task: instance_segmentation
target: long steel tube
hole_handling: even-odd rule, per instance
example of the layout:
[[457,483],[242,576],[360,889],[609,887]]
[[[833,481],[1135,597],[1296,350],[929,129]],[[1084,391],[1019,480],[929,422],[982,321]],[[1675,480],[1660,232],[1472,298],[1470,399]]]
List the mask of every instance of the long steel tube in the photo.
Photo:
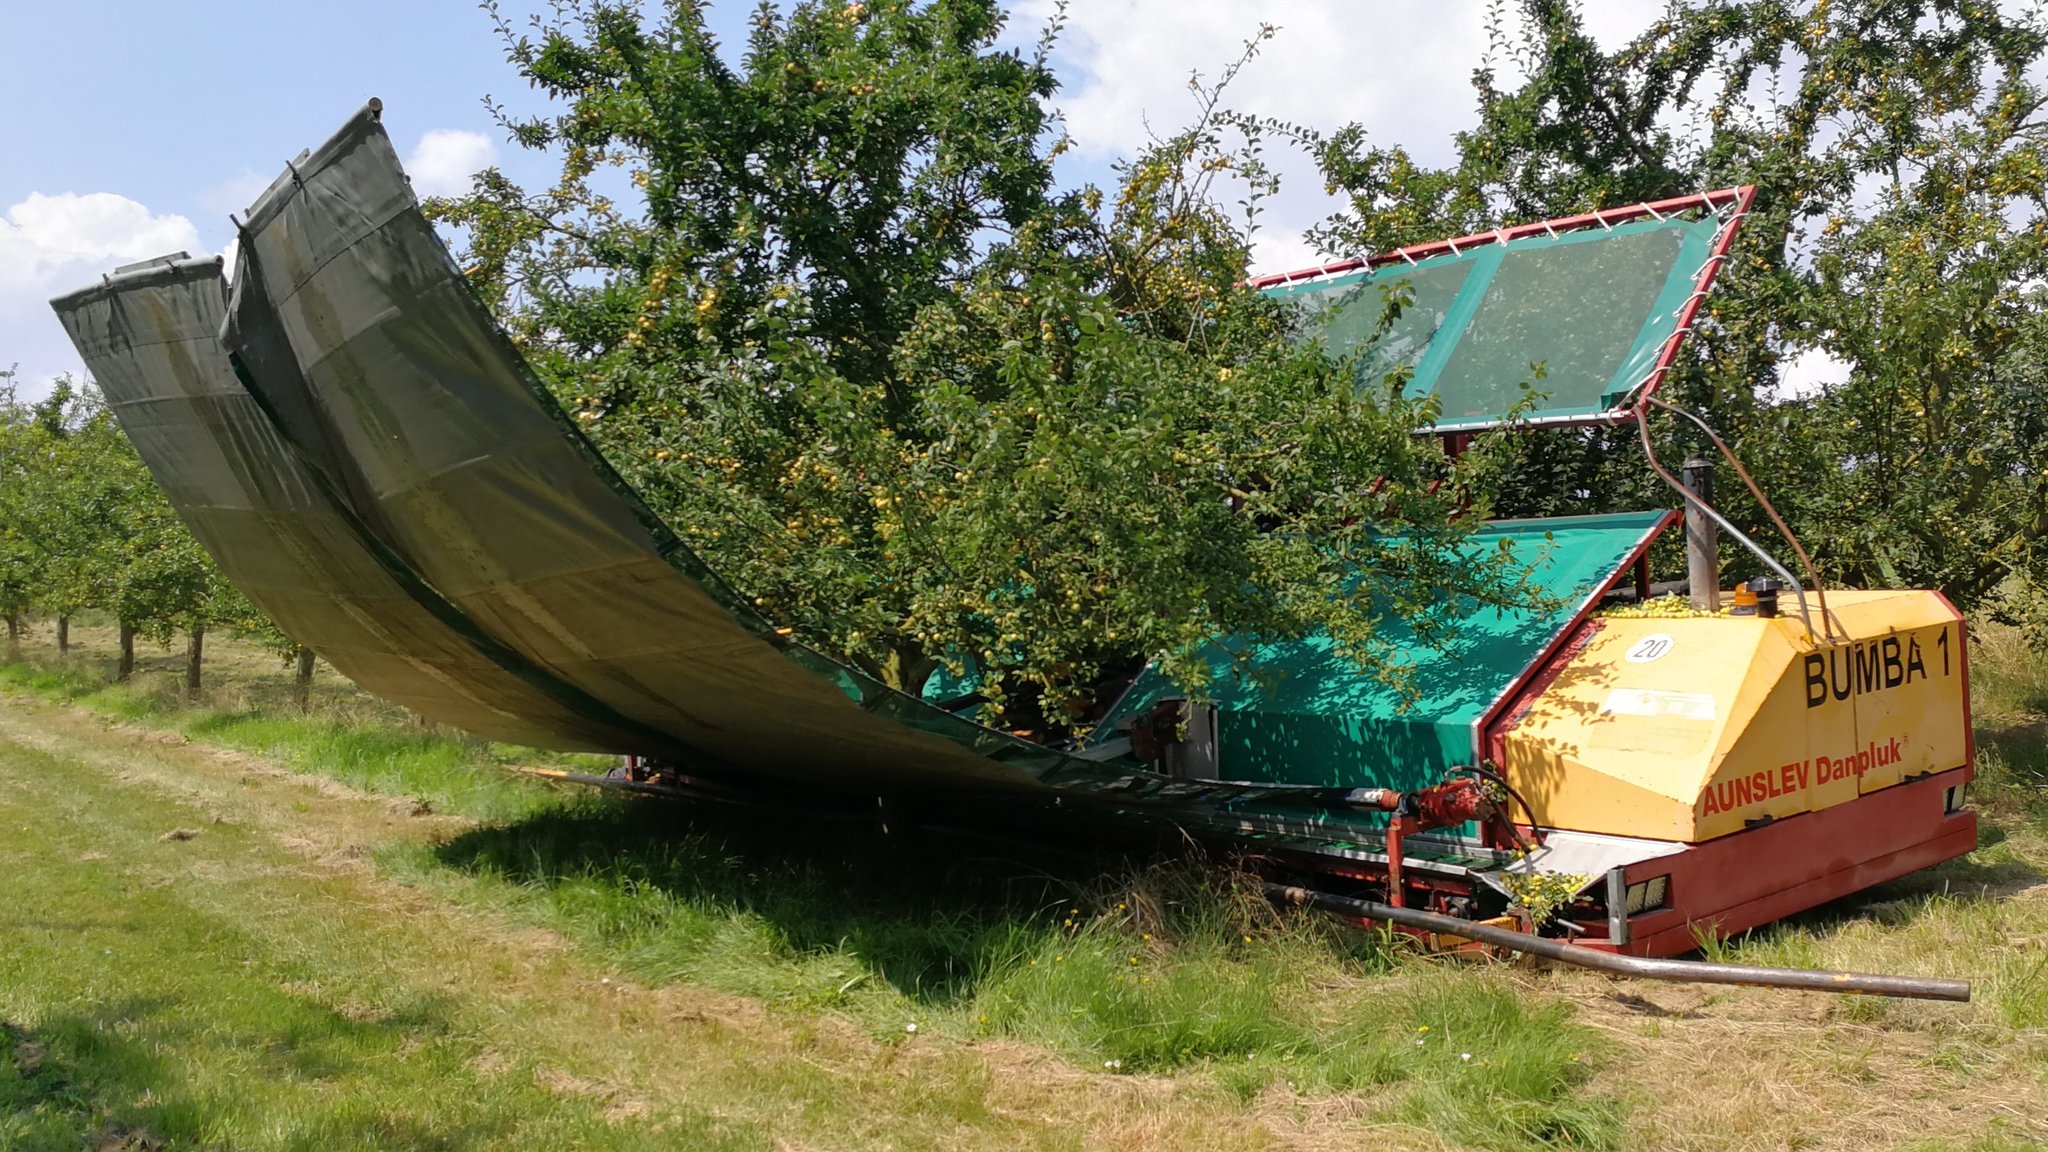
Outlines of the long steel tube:
[[1643,958],[1616,954],[1445,915],[1268,882],[1264,892],[1275,902],[1399,924],[1460,937],[1569,964],[1625,976],[1671,982],[1750,986],[1960,1002],[1971,999],[1971,982],[1964,980],[1933,979],[1846,972],[1754,967],[1697,961]]

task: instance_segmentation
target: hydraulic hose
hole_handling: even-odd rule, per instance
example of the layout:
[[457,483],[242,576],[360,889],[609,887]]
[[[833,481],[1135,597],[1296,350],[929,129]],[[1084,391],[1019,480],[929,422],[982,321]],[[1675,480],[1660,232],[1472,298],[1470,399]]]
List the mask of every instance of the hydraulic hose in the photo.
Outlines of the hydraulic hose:
[[1274,902],[1404,925],[1468,939],[1569,964],[1623,976],[1671,982],[1749,986],[1959,1002],[1971,1000],[1970,981],[1827,971],[1756,967],[1707,962],[1627,956],[1436,913],[1274,883],[1264,884],[1265,893]]

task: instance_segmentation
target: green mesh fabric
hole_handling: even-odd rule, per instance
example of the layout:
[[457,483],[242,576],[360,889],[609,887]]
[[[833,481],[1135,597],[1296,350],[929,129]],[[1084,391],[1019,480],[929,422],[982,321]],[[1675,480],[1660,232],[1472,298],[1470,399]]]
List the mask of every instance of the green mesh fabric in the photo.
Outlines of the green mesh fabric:
[[[1331,354],[1342,358],[1364,350],[1359,365],[1361,380],[1380,380],[1400,367],[1416,370],[1450,317],[1461,290],[1474,272],[1474,260],[1450,258],[1424,262],[1398,276],[1358,273],[1330,283],[1282,292],[1298,296],[1315,312],[1320,334]],[[1395,299],[1404,301],[1398,313],[1388,311]]]
[[[1274,296],[1301,302],[1312,331],[1335,356],[1358,354],[1361,383],[1377,383],[1398,367],[1413,369],[1410,394],[1435,393],[1443,405],[1436,432],[1497,426],[1532,388],[1539,395],[1522,417],[1531,420],[1594,420],[1614,411],[1650,373],[1706,263],[1721,222],[1711,218],[1652,220],[1478,246],[1458,253],[1267,290]],[[1408,302],[1389,322],[1388,304],[1399,297]]]

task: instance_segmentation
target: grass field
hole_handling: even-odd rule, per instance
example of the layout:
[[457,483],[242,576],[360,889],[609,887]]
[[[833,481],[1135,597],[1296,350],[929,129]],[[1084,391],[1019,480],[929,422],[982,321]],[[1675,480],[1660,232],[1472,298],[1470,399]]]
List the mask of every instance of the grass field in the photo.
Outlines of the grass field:
[[1619,982],[1580,973],[1430,962],[1314,917],[1280,917],[1221,870],[1184,861],[1107,863],[937,837],[881,837],[870,822],[816,823],[592,795],[507,774],[508,763],[597,764],[483,744],[424,727],[323,672],[309,714],[291,708],[287,672],[254,649],[216,640],[205,700],[179,702],[172,656],[147,657],[132,685],[105,686],[112,637],[87,627],[68,661],[39,632],[25,660],[0,672],[0,1088],[0,1148],[641,1147],[800,1149],[850,1148],[2030,1148],[2048,1132],[2048,822],[2041,816],[2048,673],[2001,634],[1975,652],[1987,834],[1974,856],[1716,949],[1735,959],[1973,977],[1979,999],[1960,1007]]

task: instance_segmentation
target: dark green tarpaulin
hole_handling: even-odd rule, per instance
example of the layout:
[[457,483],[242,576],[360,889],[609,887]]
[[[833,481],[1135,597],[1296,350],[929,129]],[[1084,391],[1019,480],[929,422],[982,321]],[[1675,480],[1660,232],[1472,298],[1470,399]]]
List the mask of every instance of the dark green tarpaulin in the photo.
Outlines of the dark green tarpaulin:
[[226,301],[219,261],[167,260],[121,273],[52,304],[127,436],[180,515],[228,578],[286,633],[314,650],[362,687],[434,719],[493,739],[544,747],[631,747],[654,738],[586,699],[561,697],[535,685],[534,671],[503,647],[461,629],[451,610],[342,514],[236,378],[217,340]]
[[478,627],[557,680],[718,766],[849,789],[904,783],[1025,786],[1059,771],[1113,778],[1127,770],[1075,759],[962,720],[789,642],[714,576],[623,484],[544,389],[471,291],[421,212],[373,106],[288,170],[251,208],[244,222],[224,343],[243,365],[249,386],[282,431],[378,540]]

